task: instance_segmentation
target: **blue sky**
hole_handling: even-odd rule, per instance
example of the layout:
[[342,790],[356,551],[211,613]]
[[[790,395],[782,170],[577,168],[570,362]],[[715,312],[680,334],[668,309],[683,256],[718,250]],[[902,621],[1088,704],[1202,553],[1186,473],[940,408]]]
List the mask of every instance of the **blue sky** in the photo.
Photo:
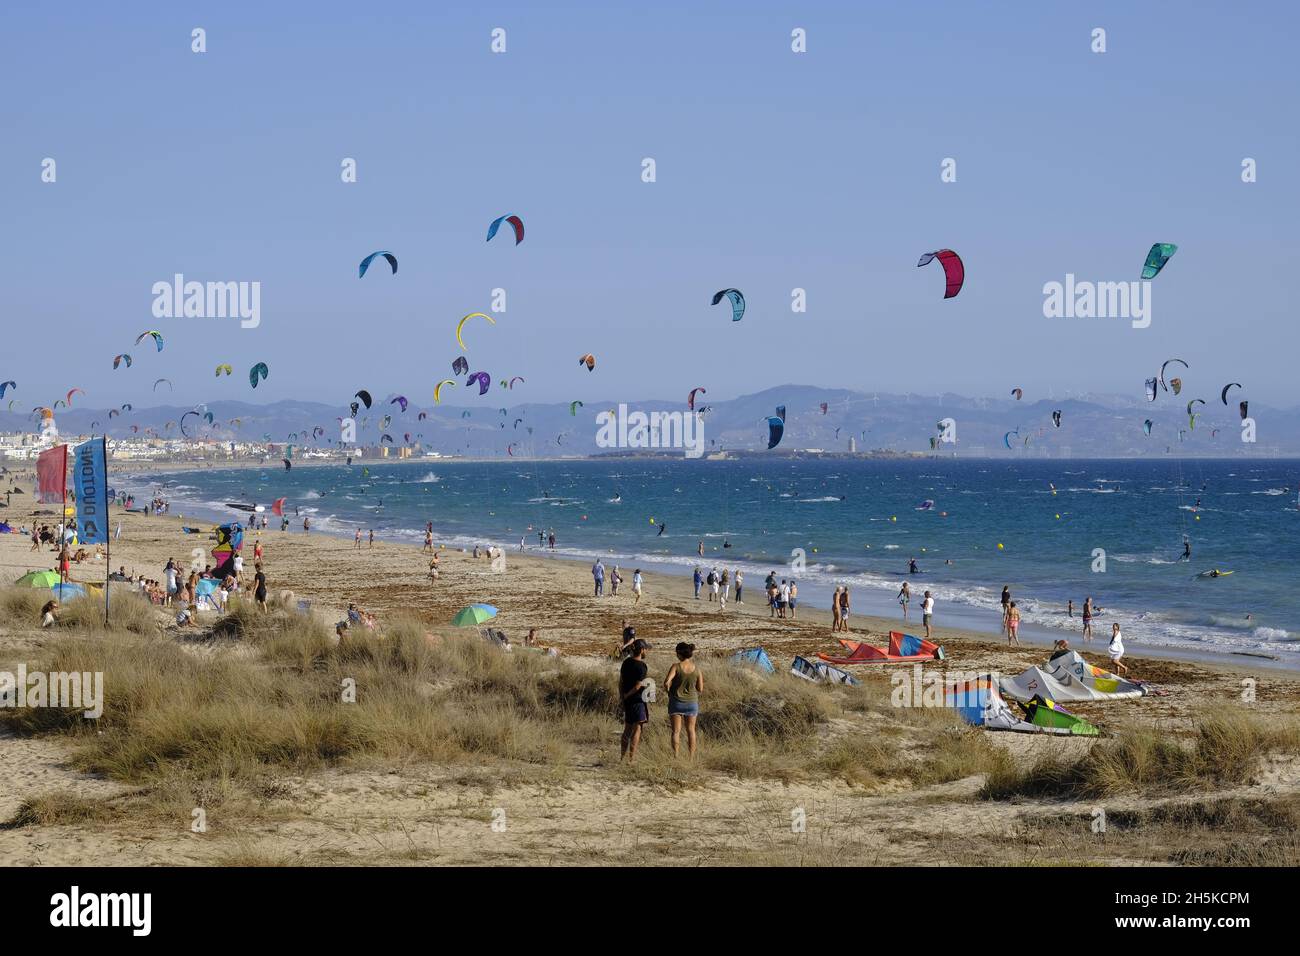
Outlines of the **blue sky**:
[[[358,386],[425,405],[459,353],[452,330],[463,313],[488,310],[491,288],[507,289],[508,311],[468,336],[471,369],[528,379],[513,401],[670,398],[701,384],[720,399],[790,381],[881,391],[989,395],[1140,391],[1165,357],[1185,357],[1189,392],[1206,395],[1235,380],[1257,401],[1294,405],[1298,76],[1291,41],[1300,18],[1288,4],[655,3],[398,3],[25,5],[7,10],[0,59],[7,86],[0,167],[6,346],[0,379],[15,379],[24,409],[84,386],[87,406],[148,402],[155,377],[172,378],[177,401],[308,399],[345,403]],[[1134,280],[1152,241],[1178,242],[1180,250],[1155,283],[1152,327],[1138,331],[1121,319],[1044,319],[1042,285],[1054,279]],[[152,319],[150,286],[179,272],[189,279],[262,283],[261,327],[242,331],[232,319]],[[938,265],[916,269],[919,254],[946,246],[963,255],[968,279],[960,297],[944,302]],[[488,222],[510,212],[524,217],[527,239],[483,241]],[[378,248],[396,252],[401,271],[356,277],[358,260]],[[708,300],[723,286],[743,289],[749,310],[740,324]],[[161,355],[131,343],[142,329],[161,328],[169,343]],[[246,369],[266,360],[272,376],[252,392]],[[342,158],[358,160],[359,183],[340,182]],[[206,28],[208,53],[190,52],[190,30]],[[808,53],[791,53],[790,30],[807,29]],[[507,54],[489,52],[492,28],[507,30]],[[1258,183],[1240,182],[1242,158],[1258,161]],[[790,312],[792,288],[807,289],[808,312]],[[1092,28],[1106,28],[1108,52],[1090,52]],[[44,157],[57,160],[58,183],[39,181]],[[957,159],[957,183],[939,181],[944,157]],[[656,159],[658,182],[641,182],[642,157]],[[111,370],[114,353],[133,353],[134,368]],[[596,353],[596,372],[578,369],[578,355]],[[213,379],[217,362],[234,364],[234,378]]]

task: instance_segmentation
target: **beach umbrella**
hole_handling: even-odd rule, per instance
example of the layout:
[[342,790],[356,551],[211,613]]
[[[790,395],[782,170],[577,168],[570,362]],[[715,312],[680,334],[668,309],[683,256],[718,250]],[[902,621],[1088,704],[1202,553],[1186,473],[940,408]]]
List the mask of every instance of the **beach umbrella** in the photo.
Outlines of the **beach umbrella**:
[[60,583],[61,578],[58,572],[48,570],[28,572],[15,582],[18,587],[49,588]]
[[74,598],[87,597],[86,587],[73,582],[65,582],[63,583],[57,583],[49,588],[57,599],[64,602]]
[[494,606],[483,604],[475,604],[464,608],[455,615],[451,622],[454,626],[463,627],[471,627],[485,622],[495,617],[499,611]]

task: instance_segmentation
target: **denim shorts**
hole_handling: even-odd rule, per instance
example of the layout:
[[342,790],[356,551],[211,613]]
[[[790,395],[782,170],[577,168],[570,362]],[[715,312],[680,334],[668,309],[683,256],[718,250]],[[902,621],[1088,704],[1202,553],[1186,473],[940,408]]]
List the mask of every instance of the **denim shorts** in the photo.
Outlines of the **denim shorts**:
[[670,697],[668,704],[668,712],[670,716],[698,716],[699,710],[699,704],[698,700],[685,701]]

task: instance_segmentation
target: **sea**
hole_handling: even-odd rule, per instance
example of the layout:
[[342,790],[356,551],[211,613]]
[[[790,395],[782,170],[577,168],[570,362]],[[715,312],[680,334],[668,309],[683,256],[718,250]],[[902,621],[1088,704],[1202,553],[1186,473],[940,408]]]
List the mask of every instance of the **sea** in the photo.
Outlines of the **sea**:
[[835,585],[849,585],[855,612],[899,616],[897,594],[904,579],[911,582],[913,619],[925,589],[936,599],[935,624],[999,632],[1001,588],[1008,585],[1023,615],[1022,634],[1038,641],[1069,635],[1077,647],[1085,597],[1101,609],[1093,626],[1100,645],[1118,620],[1130,651],[1156,647],[1172,656],[1215,657],[1246,655],[1290,669],[1300,668],[1300,491],[1300,462],[1180,459],[1019,461],[932,458],[920,460],[853,459],[783,460],[599,459],[501,462],[439,459],[282,467],[278,460],[262,469],[207,469],[149,476],[118,473],[111,483],[143,500],[161,493],[177,513],[205,520],[247,518],[228,503],[270,506],[283,496],[294,534],[309,515],[314,531],[351,536],[357,527],[387,541],[422,542],[426,522],[433,522],[436,542],[456,549],[495,544],[510,553],[542,553],[537,531],[556,533],[555,556],[689,576],[695,567],[742,569],[754,602],[769,571],[798,581],[803,606],[827,607]]

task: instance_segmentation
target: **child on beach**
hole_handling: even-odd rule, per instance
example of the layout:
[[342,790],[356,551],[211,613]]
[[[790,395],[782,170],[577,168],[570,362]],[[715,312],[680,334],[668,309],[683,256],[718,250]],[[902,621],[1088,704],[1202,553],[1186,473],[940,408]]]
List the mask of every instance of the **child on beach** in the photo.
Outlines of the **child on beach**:
[[1123,675],[1128,673],[1128,668],[1122,664],[1122,658],[1124,654],[1124,649],[1120,624],[1116,621],[1112,626],[1112,635],[1108,647],[1110,662],[1117,673]]

